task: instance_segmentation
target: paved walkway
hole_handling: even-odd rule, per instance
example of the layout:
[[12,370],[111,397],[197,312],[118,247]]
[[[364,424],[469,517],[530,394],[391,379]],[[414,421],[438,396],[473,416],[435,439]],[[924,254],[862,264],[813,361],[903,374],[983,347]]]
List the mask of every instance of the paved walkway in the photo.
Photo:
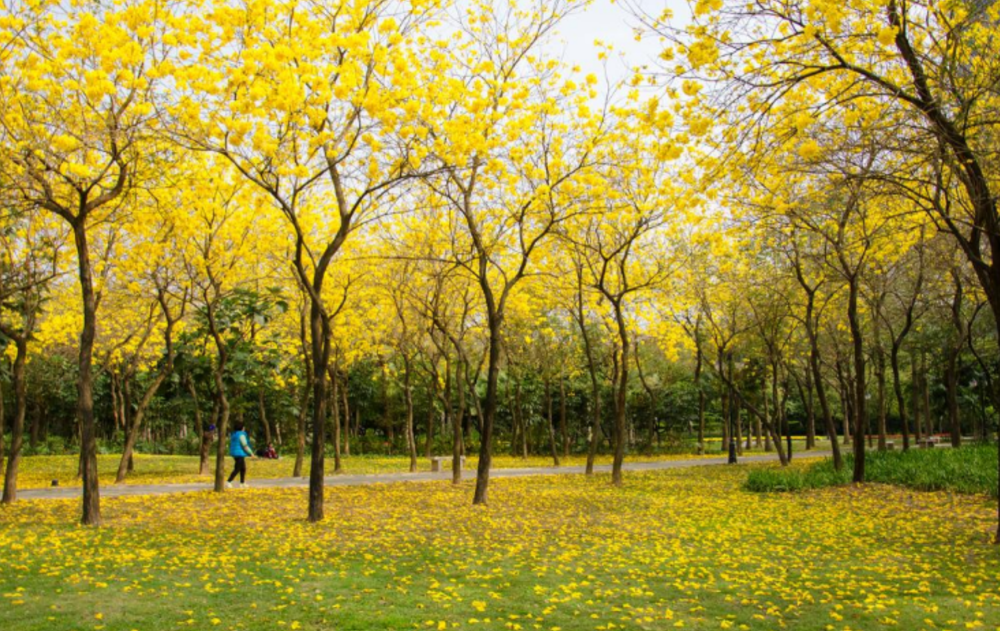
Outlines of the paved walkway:
[[[325,486],[352,486],[385,483],[451,480],[451,469],[440,472],[396,473],[360,475],[356,474],[330,475],[325,478]],[[102,497],[157,495],[211,490],[214,485],[210,482],[149,485],[130,484],[116,485],[102,485],[100,491]],[[624,462],[623,471],[649,471],[726,464],[726,456],[719,457],[645,462]],[[527,476],[581,474],[585,473],[585,466],[564,466],[558,467],[508,468],[493,468],[490,478],[522,477]],[[52,488],[18,490],[18,499],[67,499],[80,497],[82,491],[80,487],[54,487]],[[254,480],[251,475],[250,488],[291,488],[308,487],[308,477],[264,478]],[[777,453],[740,457],[740,463],[777,460]],[[829,456],[828,452],[813,452],[799,454],[803,457],[818,457]],[[611,465],[595,465],[594,472],[611,472]],[[475,469],[465,469],[463,479],[475,479]]]

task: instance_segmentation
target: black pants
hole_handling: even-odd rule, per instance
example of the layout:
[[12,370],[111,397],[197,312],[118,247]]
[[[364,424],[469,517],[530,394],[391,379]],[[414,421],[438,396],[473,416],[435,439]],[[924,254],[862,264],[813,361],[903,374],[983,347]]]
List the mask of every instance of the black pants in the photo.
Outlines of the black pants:
[[228,479],[231,483],[238,473],[239,475],[241,484],[245,483],[246,469],[245,457],[234,457],[235,461],[234,468]]

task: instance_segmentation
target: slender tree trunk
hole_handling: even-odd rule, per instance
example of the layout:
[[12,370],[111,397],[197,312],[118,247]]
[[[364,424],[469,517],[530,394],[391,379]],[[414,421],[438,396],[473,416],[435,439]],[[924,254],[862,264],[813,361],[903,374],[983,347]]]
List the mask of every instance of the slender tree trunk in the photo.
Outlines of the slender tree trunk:
[[[762,387],[763,399],[763,412],[769,423],[773,415],[770,411],[769,396],[773,396],[775,394],[768,395],[768,381],[765,373],[763,388]],[[773,450],[772,446],[770,432],[765,432],[764,441],[764,446],[765,452],[769,452]]]
[[560,464],[557,445],[553,413],[553,403],[551,393],[551,383],[547,378],[545,381],[545,394],[547,410],[547,420],[549,433],[550,437],[551,453],[553,460],[554,466],[558,467]]
[[[312,408],[313,414],[313,439],[311,452],[308,512],[308,520],[313,523],[323,521],[324,511],[325,436],[327,394],[326,389],[326,372],[330,356],[329,337],[321,306],[315,299],[311,299],[310,318],[311,357],[313,378],[312,382],[313,394]],[[314,288],[316,295],[321,295],[321,285]]]
[[120,484],[124,481],[127,474],[132,468],[130,464],[132,460],[133,452],[145,414],[154,397],[167,375],[167,368],[159,372],[144,394],[136,410],[132,416],[123,450],[122,456],[117,470],[115,484]]
[[921,381],[918,372],[918,362],[915,353],[911,350],[910,356],[911,364],[911,382],[910,380],[912,409],[914,420],[914,437],[918,445],[921,441],[923,432],[923,419],[921,399]]
[[562,452],[564,458],[568,458],[570,449],[570,440],[567,428],[567,411],[566,402],[565,379],[565,375],[561,370],[559,382],[560,386],[560,418],[559,420],[560,434],[562,441]]
[[461,459],[464,451],[463,428],[461,420],[465,417],[466,402],[465,365],[460,357],[455,372],[455,377],[458,400],[455,420],[452,424],[453,439],[452,444],[452,484],[460,483],[462,475]]
[[696,344],[697,345],[696,356],[696,364],[694,376],[695,383],[698,394],[698,433],[697,437],[698,443],[698,455],[704,454],[705,450],[705,406],[706,400],[704,389],[702,383],[702,368],[703,356],[699,340]]
[[429,412],[427,420],[427,428],[424,452],[427,459],[431,458],[432,456],[435,427],[436,410],[433,402],[438,396],[438,384],[435,372],[431,374],[429,381],[430,396],[428,398],[429,402]]
[[406,409],[406,434],[407,444],[410,460],[410,472],[417,472],[417,455],[416,442],[414,428],[414,409],[412,393],[411,376],[411,358],[407,355],[403,353],[404,369],[404,394]]
[[[722,425],[721,430],[722,435],[721,446],[722,453],[728,453],[729,449],[730,433],[730,407],[732,404],[732,389],[727,382],[725,387],[721,388],[721,401],[720,401]],[[724,374],[723,351],[719,348],[719,354],[718,367],[720,376]]]
[[816,443],[816,434],[814,388],[810,370],[806,370],[804,378],[805,380],[805,391],[804,400],[806,408],[807,418],[806,450],[810,450],[815,449]]
[[230,406],[221,374],[221,370],[217,369],[214,375],[216,390],[217,403],[219,411],[219,421],[217,429],[218,440],[217,442],[214,487],[214,492],[223,492],[225,488],[226,477],[225,468],[229,426]]
[[83,483],[82,514],[81,522],[85,525],[100,526],[101,521],[93,395],[92,358],[97,326],[96,315],[97,304],[93,284],[92,269],[86,232],[86,215],[81,208],[80,214],[72,224],[77,254],[83,313],[83,325],[80,338],[77,387],[78,393],[77,412],[81,429],[81,454]]
[[[495,313],[495,308],[488,308],[492,300],[492,294],[487,295],[488,310],[489,343],[486,396],[481,427],[479,460],[477,471],[477,477],[473,504],[485,504],[488,499],[488,486],[492,455],[492,444],[494,424],[497,405],[497,389],[498,383],[501,346],[502,342],[501,333],[501,321],[499,315]],[[484,286],[487,282],[484,276],[483,281]]]
[[622,467],[624,459],[626,411],[629,352],[630,343],[620,301],[613,302],[618,330],[620,345],[621,361],[617,376],[618,380],[615,401],[614,454],[612,466],[612,486],[622,486]]
[[520,428],[521,450],[521,457],[525,459],[529,457],[528,430],[528,425],[525,418],[524,413],[522,390],[522,386],[520,380],[518,380],[515,387],[515,400],[516,410]]
[[351,455],[350,444],[350,440],[352,435],[351,426],[351,416],[348,398],[349,376],[349,371],[345,368],[343,379],[340,387],[341,401],[343,408],[343,429],[344,455],[349,457]]
[[878,411],[878,449],[883,452],[887,447],[887,413],[886,390],[886,374],[884,353],[880,348],[876,352],[876,368],[875,372],[877,381]]
[[735,443],[738,455],[743,456],[742,431],[742,406],[737,405],[732,407],[732,424],[734,435],[732,439]]
[[334,366],[328,370],[330,380],[329,393],[329,404],[331,421],[333,428],[334,468],[334,473],[338,474],[343,472],[343,465],[341,455],[341,427],[339,403],[338,381],[337,376],[338,371],[335,360]]
[[36,451],[40,436],[42,413],[42,405],[40,402],[36,402],[34,406],[30,428],[29,446],[33,454]]
[[[16,499],[17,487],[17,479],[22,449],[24,433],[24,425],[27,407],[27,395],[25,369],[27,354],[27,344],[29,331],[14,340],[16,348],[16,355],[13,366],[13,381],[15,401],[15,410],[12,427],[10,451],[6,464],[3,493],[0,503],[7,504],[13,503]],[[2,403],[0,406],[0,419],[2,419],[3,413]],[[3,424],[0,420],[0,434],[3,432]],[[2,399],[2,391],[0,391],[0,399]]]
[[925,438],[930,439],[934,434],[934,422],[930,400],[929,391],[929,384],[926,361],[926,351],[921,348],[921,381],[923,402],[925,426]]
[[848,318],[853,342],[854,360],[855,396],[855,436],[853,482],[858,483],[864,482],[865,460],[865,446],[864,437],[867,416],[866,409],[865,361],[864,357],[863,338],[858,309],[858,281],[857,276],[851,276],[849,280]]
[[304,461],[306,441],[306,428],[310,399],[310,392],[312,388],[311,380],[311,367],[306,366],[306,378],[303,384],[299,400],[299,406],[297,418],[296,458],[293,470],[293,477],[301,477]]
[[264,430],[265,438],[265,442],[268,446],[272,444],[272,434],[266,411],[264,392],[263,385],[258,390],[258,407],[260,419]]
[[894,344],[890,354],[890,365],[893,377],[893,388],[899,412],[902,429],[902,450],[907,451],[910,447],[910,433],[909,420],[902,387],[899,362],[899,346]]

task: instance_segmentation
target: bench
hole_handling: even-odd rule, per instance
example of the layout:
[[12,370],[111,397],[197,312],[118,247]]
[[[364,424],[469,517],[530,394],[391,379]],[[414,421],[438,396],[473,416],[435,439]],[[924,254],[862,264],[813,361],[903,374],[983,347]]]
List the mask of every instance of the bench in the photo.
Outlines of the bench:
[[937,444],[938,440],[922,438],[917,441],[918,446],[922,448],[933,448]]
[[886,450],[895,450],[895,445],[894,441],[887,441],[886,440],[885,445]]
[[[440,472],[442,464],[446,462],[450,465],[452,461],[452,456],[439,456],[431,458],[431,472]],[[460,456],[460,462],[459,460],[460,470],[465,468],[465,456]]]

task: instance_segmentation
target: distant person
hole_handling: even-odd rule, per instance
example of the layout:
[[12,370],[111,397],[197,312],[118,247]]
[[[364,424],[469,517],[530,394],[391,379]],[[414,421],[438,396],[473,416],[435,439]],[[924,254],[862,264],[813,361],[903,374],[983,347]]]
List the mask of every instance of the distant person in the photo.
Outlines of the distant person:
[[266,448],[263,447],[257,450],[256,455],[257,457],[265,459],[278,459],[279,456],[273,446],[273,444],[269,443]]
[[240,477],[240,486],[245,489],[248,486],[245,481],[246,473],[246,467],[245,458],[254,458],[254,454],[250,446],[248,436],[244,429],[244,423],[240,422],[235,422],[234,429],[230,436],[230,444],[229,451],[235,462],[233,471],[229,477],[226,486],[228,488],[232,488],[232,482],[238,473]]

